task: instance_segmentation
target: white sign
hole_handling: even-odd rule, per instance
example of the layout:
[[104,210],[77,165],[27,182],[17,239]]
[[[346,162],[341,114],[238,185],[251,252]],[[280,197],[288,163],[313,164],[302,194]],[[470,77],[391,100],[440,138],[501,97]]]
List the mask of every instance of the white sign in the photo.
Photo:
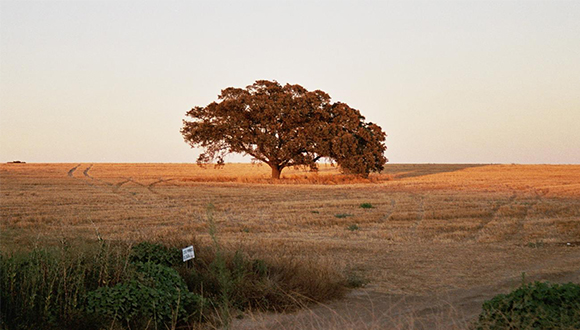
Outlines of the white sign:
[[183,249],[182,248],[183,262],[185,262],[194,258],[195,258],[194,250],[193,246],[190,246]]

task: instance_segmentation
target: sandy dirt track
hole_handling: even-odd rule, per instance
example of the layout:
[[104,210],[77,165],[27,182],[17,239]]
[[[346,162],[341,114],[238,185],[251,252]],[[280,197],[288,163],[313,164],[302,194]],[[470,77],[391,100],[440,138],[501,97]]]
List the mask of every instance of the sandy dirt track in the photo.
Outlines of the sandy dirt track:
[[[497,294],[505,294],[518,287],[522,282],[522,277],[516,278],[502,279],[491,285],[476,286],[465,289],[457,289],[444,292],[420,296],[414,295],[392,294],[375,291],[372,285],[364,289],[352,290],[343,299],[323,304],[319,304],[294,313],[282,314],[249,314],[240,319],[234,321],[232,329],[330,329],[334,330],[345,329],[435,329],[439,330],[448,329],[467,329],[473,321],[477,319],[484,301],[490,299]],[[555,273],[540,273],[526,277],[526,282],[539,280],[554,283],[580,283],[580,270]],[[580,262],[580,255],[574,260],[567,260],[561,262],[574,262],[577,266]]]

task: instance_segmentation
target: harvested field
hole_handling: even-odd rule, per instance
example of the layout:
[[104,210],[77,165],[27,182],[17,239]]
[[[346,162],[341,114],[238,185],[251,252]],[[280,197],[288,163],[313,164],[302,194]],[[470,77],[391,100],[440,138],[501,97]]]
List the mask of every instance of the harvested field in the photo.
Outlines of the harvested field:
[[[474,317],[483,299],[511,288],[524,271],[531,279],[568,280],[580,282],[580,165],[387,165],[384,172],[364,180],[342,175],[332,166],[322,166],[318,174],[290,169],[283,172],[283,180],[276,182],[269,180],[269,167],[244,164],[231,164],[222,169],[203,169],[190,164],[0,164],[1,221],[0,236],[3,251],[31,248],[37,245],[96,240],[98,235],[108,240],[145,240],[166,241],[194,239],[201,244],[209,243],[207,213],[209,203],[214,205],[213,215],[220,243],[262,258],[289,258],[325,264],[351,276],[368,280],[368,286],[331,306],[338,311],[350,301],[379,301],[407,301],[397,305],[397,317],[386,315],[387,305],[370,317],[360,316],[362,324],[368,328],[384,327],[386,320],[393,320],[392,327],[402,326],[408,314],[419,328],[444,328],[451,323],[461,328]],[[309,326],[289,320],[256,316],[239,323],[240,327],[267,328],[280,323],[288,328]],[[442,301],[453,307],[453,313],[427,308]],[[342,328],[334,323],[319,322],[325,313],[314,320],[325,328]],[[365,202],[373,207],[360,207]]]

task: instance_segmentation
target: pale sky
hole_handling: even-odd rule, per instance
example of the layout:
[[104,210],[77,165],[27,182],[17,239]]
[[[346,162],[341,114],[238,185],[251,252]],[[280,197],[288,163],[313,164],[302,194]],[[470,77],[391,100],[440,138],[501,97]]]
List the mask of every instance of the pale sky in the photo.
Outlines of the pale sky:
[[580,163],[580,1],[217,1],[1,1],[0,6],[0,161],[42,162],[194,162],[199,154],[185,143],[179,131],[187,110],[215,101],[221,89],[231,86],[244,88],[260,78],[301,85],[310,90],[319,89],[361,111],[367,120],[379,124],[388,135],[386,155],[392,163]]

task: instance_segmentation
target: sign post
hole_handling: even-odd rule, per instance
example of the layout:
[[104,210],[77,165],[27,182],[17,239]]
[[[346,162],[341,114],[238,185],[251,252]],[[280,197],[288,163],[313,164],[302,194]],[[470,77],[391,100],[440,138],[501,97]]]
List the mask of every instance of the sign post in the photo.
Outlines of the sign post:
[[182,250],[183,262],[185,262],[187,261],[195,258],[195,255],[193,246],[189,246],[183,249]]

